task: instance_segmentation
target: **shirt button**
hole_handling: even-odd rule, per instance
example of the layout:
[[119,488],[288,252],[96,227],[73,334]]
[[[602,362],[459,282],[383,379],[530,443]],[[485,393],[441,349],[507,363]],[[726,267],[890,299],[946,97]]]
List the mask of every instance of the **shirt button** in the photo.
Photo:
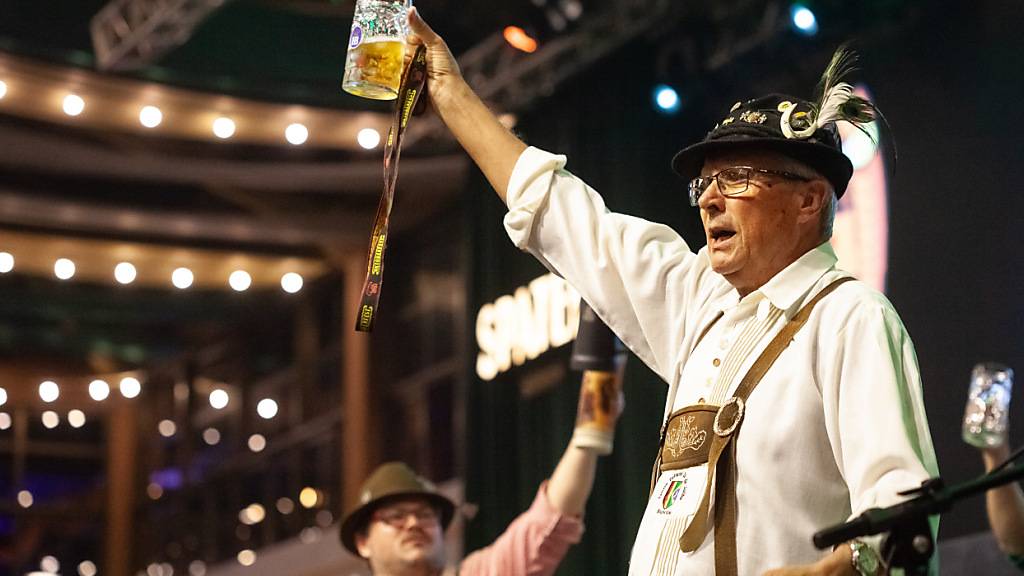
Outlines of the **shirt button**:
[[712,364],[713,362],[713,366],[718,367],[720,366],[721,362],[722,361],[718,358],[714,358]]

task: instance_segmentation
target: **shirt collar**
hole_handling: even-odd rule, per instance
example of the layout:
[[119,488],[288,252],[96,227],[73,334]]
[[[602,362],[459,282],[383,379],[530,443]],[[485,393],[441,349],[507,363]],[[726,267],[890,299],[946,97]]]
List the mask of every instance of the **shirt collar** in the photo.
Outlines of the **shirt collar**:
[[831,244],[827,241],[809,251],[778,273],[766,283],[758,289],[776,308],[787,310],[800,300],[824,274],[834,268],[837,262],[837,258]]

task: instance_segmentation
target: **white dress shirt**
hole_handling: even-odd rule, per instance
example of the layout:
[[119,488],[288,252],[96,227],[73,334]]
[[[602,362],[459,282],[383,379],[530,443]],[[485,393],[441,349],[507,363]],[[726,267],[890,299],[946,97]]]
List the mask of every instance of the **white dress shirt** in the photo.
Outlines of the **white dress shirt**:
[[[856,281],[845,283],[818,304],[809,319],[750,396],[737,440],[737,543],[739,575],[755,575],[771,568],[814,562],[827,553],[814,549],[812,534],[872,507],[883,507],[902,500],[896,492],[915,487],[938,471],[926,419],[914,346],[895,311],[885,296]],[[694,254],[680,236],[667,226],[608,211],[600,195],[564,169],[566,158],[530,148],[519,158],[508,187],[505,225],[511,240],[571,283],[628,347],[670,385],[665,414],[702,400],[717,405],[730,396],[759,353],[802,305],[833,280],[849,275],[837,269],[835,254],[827,243],[810,251],[742,300],[735,289],[712,268],[705,248]],[[639,576],[705,575],[714,573],[714,531],[693,554],[679,552],[678,540],[702,497],[707,471],[704,465],[661,475],[647,507],[632,552],[629,574]],[[719,313],[725,313],[697,345],[697,336]]]

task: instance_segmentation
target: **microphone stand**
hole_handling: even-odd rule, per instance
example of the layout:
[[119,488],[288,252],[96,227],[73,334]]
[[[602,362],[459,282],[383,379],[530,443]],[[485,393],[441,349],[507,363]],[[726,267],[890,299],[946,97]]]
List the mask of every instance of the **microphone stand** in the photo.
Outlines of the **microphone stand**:
[[928,521],[929,516],[947,512],[955,502],[1024,477],[1024,464],[1015,464],[983,475],[950,488],[944,487],[941,478],[928,479],[918,488],[899,493],[903,496],[915,496],[909,500],[886,508],[868,509],[855,518],[817,532],[813,537],[814,545],[819,549],[830,548],[858,537],[888,532],[882,547],[882,555],[890,569],[894,567],[903,568],[908,576],[927,575],[930,558],[934,552],[935,544]]

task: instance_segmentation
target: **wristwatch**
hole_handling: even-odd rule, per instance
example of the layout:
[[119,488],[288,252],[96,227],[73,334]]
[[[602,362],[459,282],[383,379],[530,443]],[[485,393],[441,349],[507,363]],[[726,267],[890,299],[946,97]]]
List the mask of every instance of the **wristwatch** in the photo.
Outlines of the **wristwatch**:
[[853,568],[862,576],[876,576],[879,572],[879,558],[872,548],[860,540],[854,540],[849,543],[852,552],[851,561]]

